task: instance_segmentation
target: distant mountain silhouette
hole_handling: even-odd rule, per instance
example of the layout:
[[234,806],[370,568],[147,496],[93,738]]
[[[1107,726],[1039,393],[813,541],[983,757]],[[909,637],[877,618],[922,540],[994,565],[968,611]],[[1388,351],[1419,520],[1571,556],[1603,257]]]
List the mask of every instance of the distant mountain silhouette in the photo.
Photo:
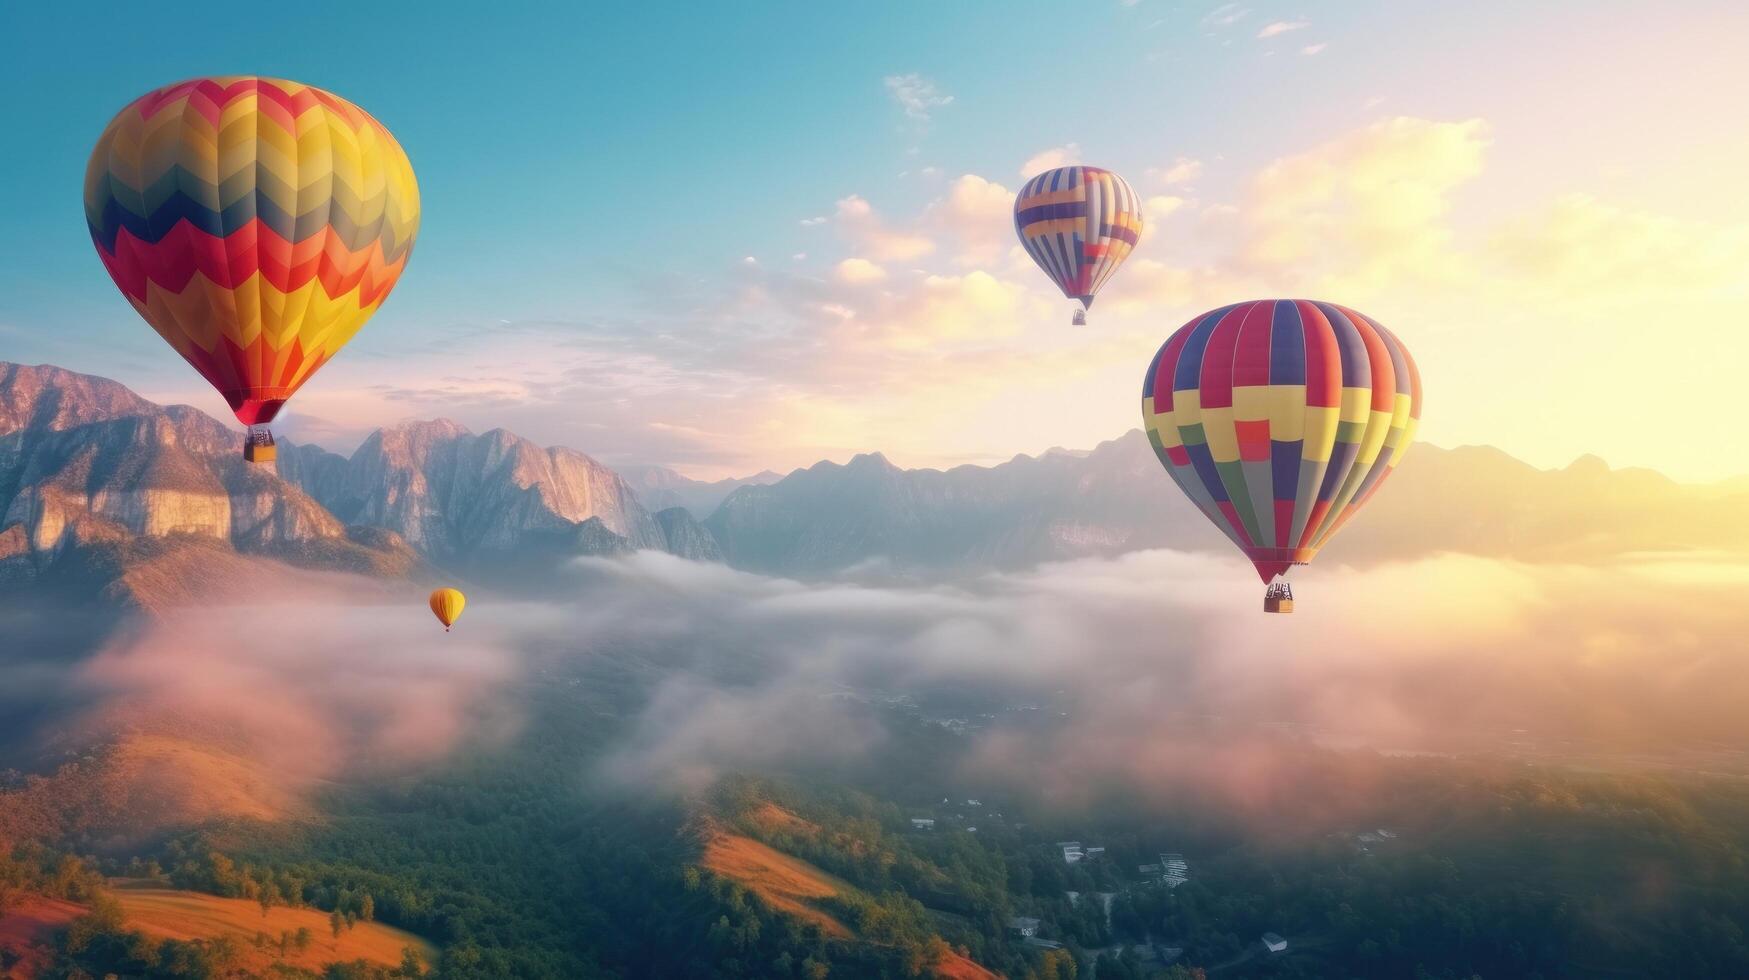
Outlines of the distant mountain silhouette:
[[710,515],[730,493],[743,486],[772,484],[782,479],[782,474],[767,470],[748,477],[724,479],[710,482],[694,480],[664,466],[622,466],[617,469],[633,488],[644,505],[654,510],[682,507],[701,520]]
[[[189,407],[153,405],[115,382],[53,368],[0,364],[0,589],[59,586],[147,606],[208,596],[252,579],[260,561],[406,577],[425,564],[491,579],[539,581],[568,558],[651,548],[765,573],[807,577],[874,567],[910,574],[949,575],[1160,547],[1228,554],[1231,545],[1176,491],[1137,429],[1084,453],[1057,449],[992,466],[905,470],[875,453],[795,471],[705,484],[659,467],[634,468],[635,484],[579,451],[542,447],[500,428],[479,435],[447,420],[411,422],[374,432],[350,457],[283,442],[276,467],[242,462],[239,431]],[[1681,485],[1647,469],[1613,470],[1593,456],[1554,471],[1538,470],[1490,447],[1442,448],[1416,445],[1369,509],[1324,550],[1323,562],[1366,563],[1453,552],[1530,561],[1595,561],[1635,551],[1749,551],[1749,482]],[[696,516],[719,496],[707,519]]]
[[[826,574],[881,560],[906,569],[1020,567],[1037,562],[1160,547],[1230,554],[1231,546],[1182,495],[1159,466],[1139,429],[1084,453],[1053,451],[989,467],[963,466],[947,470],[902,470],[878,454],[856,456],[848,464],[820,463],[771,485],[737,489],[706,522],[731,564],[755,570],[795,575]],[[1586,456],[1563,470],[1542,471],[1493,448],[1417,445],[1370,504],[1320,555],[1323,562],[1366,563],[1452,552],[1529,561],[1592,561],[1634,552],[1688,550],[1749,551],[1749,487],[1683,485],[1645,469],[1612,470],[1597,457]]]

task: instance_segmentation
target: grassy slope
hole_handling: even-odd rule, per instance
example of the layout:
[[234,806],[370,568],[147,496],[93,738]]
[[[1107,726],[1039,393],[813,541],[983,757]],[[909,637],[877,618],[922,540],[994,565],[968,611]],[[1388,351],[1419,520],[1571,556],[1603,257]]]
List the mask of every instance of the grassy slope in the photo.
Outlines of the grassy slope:
[[[129,925],[149,935],[170,939],[212,938],[228,933],[244,945],[260,969],[278,961],[319,971],[325,964],[363,959],[380,965],[399,965],[404,948],[411,947],[429,962],[435,959],[435,949],[419,937],[379,923],[358,923],[353,929],[343,930],[338,940],[332,935],[328,914],[314,909],[271,908],[265,916],[256,902],[169,889],[131,886],[117,889],[115,895],[121,903]],[[294,932],[301,927],[309,929],[315,939],[304,953],[292,952],[285,960],[256,951],[251,943],[259,931],[276,940],[281,932]]]
[[735,881],[761,897],[769,905],[802,919],[818,924],[826,935],[836,938],[850,938],[852,932],[843,922],[812,904],[813,900],[832,897],[850,889],[848,884],[804,861],[787,855],[748,837],[718,832],[705,845],[702,866],[716,874]]
[[[827,936],[842,939],[854,938],[854,932],[839,919],[815,905],[814,901],[854,890],[854,886],[804,860],[788,855],[752,838],[717,830],[706,839],[701,865],[707,870],[734,881],[756,894],[770,906],[818,925]],[[819,827],[770,802],[763,803],[748,817],[763,829],[818,834]],[[998,974],[951,950],[935,966],[933,975],[944,980],[997,980]]]
[[[278,962],[318,971],[330,963],[363,960],[386,966],[400,965],[403,949],[411,947],[429,963],[435,960],[435,948],[415,935],[377,923],[361,923],[333,938],[327,913],[311,909],[272,908],[264,917],[258,903],[150,886],[146,883],[122,881],[113,893],[124,910],[127,927],[157,938],[187,940],[231,935],[246,952],[241,966],[260,971]],[[34,899],[0,917],[0,947],[20,951],[49,942],[55,933],[85,911],[75,903]],[[258,933],[265,933],[274,945],[282,932],[293,932],[307,927],[315,939],[304,952],[291,951],[282,961],[277,955],[277,945],[270,950],[257,950],[252,942]]]
[[8,980],[29,980],[48,962],[43,949],[52,942],[54,935],[84,913],[83,907],[68,901],[32,897],[17,902],[0,917],[0,969]]
[[12,792],[0,794],[0,838],[41,840],[75,836],[91,846],[116,847],[215,819],[245,819],[270,823],[304,814],[298,801],[240,746],[224,746],[194,730],[185,737],[174,733],[127,733],[91,755]]

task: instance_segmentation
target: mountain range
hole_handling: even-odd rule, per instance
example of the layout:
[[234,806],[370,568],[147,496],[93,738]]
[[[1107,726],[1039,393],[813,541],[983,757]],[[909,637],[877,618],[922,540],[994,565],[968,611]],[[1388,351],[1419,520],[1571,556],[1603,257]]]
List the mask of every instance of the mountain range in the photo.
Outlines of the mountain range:
[[[1141,433],[1135,430],[1086,452],[1053,450],[998,465],[906,470],[876,452],[794,471],[706,483],[654,466],[616,472],[577,450],[539,445],[500,428],[478,434],[447,420],[409,422],[374,432],[349,456],[282,441],[277,465],[250,465],[240,459],[241,433],[193,408],[152,404],[116,382],[53,367],[0,363],[0,591],[56,585],[147,606],[233,588],[277,564],[425,579],[441,572],[482,580],[537,581],[570,557],[653,549],[769,574],[816,578],[864,569],[910,575],[946,575],[1157,547],[1226,553],[1230,546],[1170,484]],[[1365,515],[1325,550],[1325,561],[1365,563],[1455,552],[1531,561],[1594,561],[1639,551],[1749,551],[1749,487],[1736,480],[1704,487],[1679,484],[1649,470],[1613,469],[1591,456],[1560,470],[1539,470],[1492,448],[1416,446]]]

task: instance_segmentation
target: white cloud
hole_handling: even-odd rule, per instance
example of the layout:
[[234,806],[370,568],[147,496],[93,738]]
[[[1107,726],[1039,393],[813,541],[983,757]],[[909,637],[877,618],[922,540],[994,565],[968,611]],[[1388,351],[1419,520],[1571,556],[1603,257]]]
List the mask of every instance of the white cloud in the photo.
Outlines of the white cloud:
[[867,200],[858,195],[853,194],[839,200],[836,205],[836,223],[844,235],[875,261],[911,261],[935,251],[935,243],[927,236],[890,228]]
[[887,278],[888,273],[882,266],[863,258],[853,257],[842,260],[835,268],[836,278],[841,282],[849,284],[863,284],[881,281]]
[[1314,56],[1324,51],[1328,46],[1327,42],[1320,42],[1313,44],[1305,45],[1300,50],[1302,55],[1307,56]]
[[1148,217],[1156,220],[1164,218],[1181,209],[1186,203],[1183,198],[1169,195],[1156,195],[1146,199],[1145,206]]
[[947,194],[929,206],[925,220],[951,234],[961,247],[956,257],[960,264],[985,266],[996,262],[1013,239],[1012,213],[1014,190],[974,174],[963,174],[950,184]]
[[1489,242],[1491,256],[1501,269],[1546,293],[1614,298],[1635,289],[1666,296],[1685,290],[1703,290],[1742,282],[1743,270],[1749,267],[1749,225],[1730,226],[1683,220],[1612,205],[1585,194],[1566,194],[1546,209],[1508,223]]
[[890,94],[903,110],[906,116],[921,121],[929,121],[934,110],[952,104],[954,96],[939,92],[934,82],[916,73],[909,74],[886,76],[883,81]]
[[1028,179],[1050,169],[1081,163],[1081,149],[1077,143],[1069,143],[1039,152],[1026,160],[1019,171],[1022,179]]
[[1250,10],[1236,3],[1228,3],[1214,9],[1202,18],[1202,24],[1207,27],[1219,28],[1229,26],[1249,15]]
[[[962,275],[930,275],[865,310],[860,310],[855,334],[834,337],[835,342],[857,350],[864,362],[858,370],[877,367],[882,352],[940,352],[948,345],[966,342],[980,343],[1014,334],[1019,328],[1027,292],[1026,288],[979,270]],[[916,368],[907,361],[896,373],[905,374]]]
[[1479,175],[1489,142],[1488,127],[1480,119],[1454,123],[1400,117],[1351,132],[1314,148],[1273,162],[1255,177],[1239,219],[1244,227],[1238,260],[1245,269],[1311,285],[1336,277],[1353,288],[1400,280],[1448,280],[1462,273],[1449,250],[1452,234],[1446,220],[1453,190]]
[[1169,166],[1161,168],[1150,168],[1145,172],[1149,178],[1158,183],[1167,185],[1186,182],[1196,179],[1202,172],[1204,164],[1200,160],[1179,155]]
[[829,219],[825,216],[817,216],[803,219],[798,223],[803,227],[814,227],[824,225]]
[[1265,39],[1310,27],[1309,22],[1304,20],[1294,21],[1275,21],[1267,24],[1255,35],[1260,39]]

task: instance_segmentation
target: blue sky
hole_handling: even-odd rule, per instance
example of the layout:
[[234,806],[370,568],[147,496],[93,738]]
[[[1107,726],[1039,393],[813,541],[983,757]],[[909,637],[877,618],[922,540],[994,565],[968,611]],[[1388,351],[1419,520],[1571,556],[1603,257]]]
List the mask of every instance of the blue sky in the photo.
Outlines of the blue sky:
[[[364,106],[394,131],[416,166],[425,211],[409,272],[382,312],[293,404],[287,427],[340,448],[399,416],[449,414],[479,428],[499,424],[620,461],[672,462],[703,473],[792,464],[874,448],[920,464],[1000,457],[1061,442],[1084,446],[1133,425],[1134,405],[1104,399],[1200,301],[1242,299],[1221,289],[1338,288],[1403,333],[1431,367],[1428,435],[1438,441],[1490,441],[1550,466],[1584,450],[1708,479],[1735,471],[1694,446],[1665,451],[1606,419],[1537,436],[1505,430],[1521,409],[1490,402],[1450,302],[1473,290],[1419,288],[1405,275],[1287,274],[1236,259],[1272,212],[1261,194],[1273,163],[1371,151],[1386,183],[1428,172],[1412,154],[1446,152],[1451,177],[1408,205],[1444,247],[1473,252],[1578,193],[1600,204],[1630,253],[1700,236],[1732,256],[1744,210],[1720,207],[1717,181],[1746,162],[1739,110],[1749,89],[1729,39],[1749,36],[1749,18],[1734,4],[1554,3],[1524,6],[1374,2],[1191,4],[1142,0],[1134,5],[1035,3],[637,5],[320,3],[122,13],[123,5],[17,4],[0,13],[0,34],[27,40],[0,63],[0,130],[13,136],[0,173],[0,359],[52,363],[116,377],[150,394],[223,410],[124,303],[97,263],[80,217],[80,180],[91,143],[114,111],[146,89],[196,74],[261,73],[322,85]],[[958,219],[1002,225],[994,207],[943,217],[967,175],[1011,193],[1027,159],[1072,144],[1068,155],[1117,169],[1160,200],[1146,255],[1160,267],[1086,337],[1061,336],[1062,304]],[[975,406],[918,382],[920,347],[984,373]],[[835,263],[884,250],[880,295],[851,292]],[[1576,331],[1607,315],[1578,300],[1558,307]],[[987,408],[990,401],[1047,406],[1036,425]],[[1323,220],[1369,191],[1349,187],[1316,204]],[[931,241],[923,252],[882,242],[874,230]],[[977,344],[983,313],[1016,321]],[[1535,289],[1486,301],[1521,314]],[[1709,280],[1694,304],[1742,296]],[[990,297],[936,302],[957,290],[996,289]],[[1394,249],[1407,231],[1373,214]],[[881,326],[842,336],[831,318]],[[826,421],[802,440],[790,416]],[[854,196],[878,218],[859,218],[840,204]],[[1377,130],[1393,118],[1418,121],[1421,129]],[[1035,339],[1042,362],[1014,355]],[[1358,202],[1394,214],[1403,202]]]

